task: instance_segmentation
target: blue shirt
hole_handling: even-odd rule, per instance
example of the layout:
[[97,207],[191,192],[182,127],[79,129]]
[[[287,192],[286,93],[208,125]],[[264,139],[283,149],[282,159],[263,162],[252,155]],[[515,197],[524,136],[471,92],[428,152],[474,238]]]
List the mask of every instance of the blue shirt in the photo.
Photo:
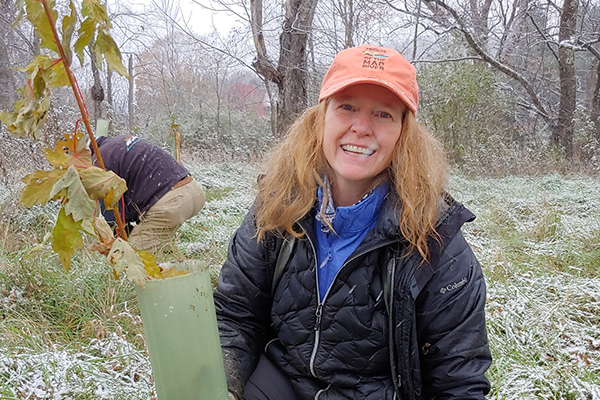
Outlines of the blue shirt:
[[[387,184],[383,184],[374,189],[368,196],[357,203],[347,207],[336,207],[332,223],[335,232],[329,232],[319,218],[315,218],[315,225],[317,234],[318,280],[319,299],[322,301],[333,282],[337,274],[349,256],[353,253],[369,231],[374,227],[388,189]],[[323,198],[322,187],[318,189],[319,211],[322,204]]]

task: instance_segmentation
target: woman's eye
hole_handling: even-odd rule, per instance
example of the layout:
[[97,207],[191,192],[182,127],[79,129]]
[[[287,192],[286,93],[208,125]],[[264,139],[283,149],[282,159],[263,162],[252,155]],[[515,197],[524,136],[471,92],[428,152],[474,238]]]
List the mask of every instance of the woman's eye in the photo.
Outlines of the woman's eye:
[[342,109],[347,111],[351,111],[353,110],[353,106],[349,104],[343,104],[339,107]]
[[379,116],[382,118],[393,118],[391,114],[387,112],[383,111],[379,113]]

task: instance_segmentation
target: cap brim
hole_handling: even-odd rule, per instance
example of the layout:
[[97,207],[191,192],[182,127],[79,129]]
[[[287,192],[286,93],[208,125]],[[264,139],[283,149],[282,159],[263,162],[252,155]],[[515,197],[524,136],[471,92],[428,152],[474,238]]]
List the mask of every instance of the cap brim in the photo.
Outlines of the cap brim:
[[394,85],[380,79],[365,77],[355,78],[345,80],[337,83],[330,88],[320,93],[319,102],[345,89],[350,86],[360,84],[374,84],[386,88],[398,96],[416,116],[417,111],[417,107],[408,95],[402,90]]

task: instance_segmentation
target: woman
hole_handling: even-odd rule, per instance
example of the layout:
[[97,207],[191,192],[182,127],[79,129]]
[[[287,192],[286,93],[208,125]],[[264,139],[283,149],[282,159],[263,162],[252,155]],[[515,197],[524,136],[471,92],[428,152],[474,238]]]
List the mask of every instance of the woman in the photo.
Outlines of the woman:
[[[394,49],[365,45],[341,51],[335,58],[322,83],[318,105],[305,111],[273,154],[266,174],[259,180],[257,200],[233,238],[214,296],[231,398],[251,400],[336,399],[483,399],[490,386],[484,374],[491,362],[485,326],[485,285],[479,264],[460,232],[461,225],[475,216],[444,192],[447,169],[442,151],[432,136],[416,122],[418,95],[415,69]],[[276,278],[275,268],[278,262],[286,264]]]

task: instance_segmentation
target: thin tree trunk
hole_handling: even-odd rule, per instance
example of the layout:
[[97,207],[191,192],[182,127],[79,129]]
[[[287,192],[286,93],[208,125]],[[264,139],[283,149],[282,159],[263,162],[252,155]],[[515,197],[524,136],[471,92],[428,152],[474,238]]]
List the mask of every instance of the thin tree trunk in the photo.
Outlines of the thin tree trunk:
[[[8,24],[0,23],[0,80],[1,84],[0,93],[0,110],[7,110],[12,109],[15,98],[15,82],[10,60],[7,43],[10,28]],[[0,0],[0,10],[3,15],[7,17],[7,21],[12,20],[14,13],[12,2],[5,0]]]
[[92,40],[89,46],[91,63],[92,75],[93,73],[94,84],[91,89],[91,93],[94,106],[94,114],[93,118],[95,128],[97,125],[97,120],[102,117],[102,102],[104,99],[104,90],[102,87],[99,73],[94,50],[94,44]]
[[112,106],[113,105],[112,86],[112,70],[108,69],[107,70],[107,79],[106,83],[107,89],[107,93],[106,100],[107,98],[107,103]]
[[597,64],[597,72],[595,88],[593,94],[591,106],[591,118],[594,124],[595,128],[595,136],[598,141],[600,141],[600,57]]
[[132,55],[130,55],[128,61],[128,71],[130,79],[129,78],[128,99],[128,115],[129,129],[130,133],[134,133],[134,85],[133,64]]
[[560,101],[558,119],[551,137],[552,144],[562,146],[568,159],[573,156],[573,138],[575,121],[576,103],[576,88],[575,65],[574,59],[575,51],[568,41],[571,41],[575,32],[578,6],[578,0],[564,0],[563,9],[561,15],[559,33],[559,47],[558,51],[559,65],[560,91]]
[[277,105],[277,134],[283,135],[299,114],[305,109],[307,102],[307,81],[308,77],[306,51],[308,37],[312,29],[312,23],[317,0],[288,0],[286,4],[286,14],[280,41],[281,45],[278,69],[282,78],[279,86],[279,97]]

